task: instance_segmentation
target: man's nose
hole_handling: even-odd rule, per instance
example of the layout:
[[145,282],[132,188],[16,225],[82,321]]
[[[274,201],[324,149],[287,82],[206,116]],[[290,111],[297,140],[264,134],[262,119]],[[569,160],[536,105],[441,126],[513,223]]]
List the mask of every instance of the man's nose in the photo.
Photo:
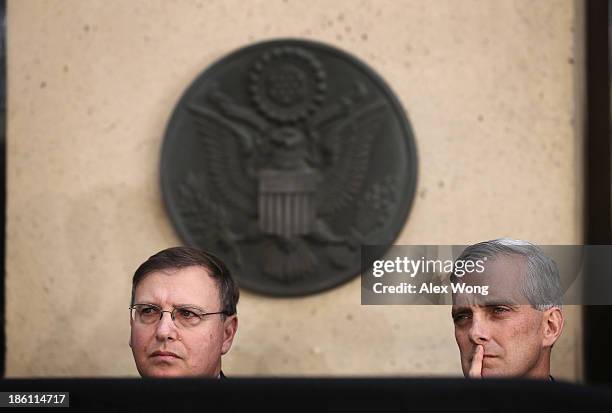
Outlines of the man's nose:
[[489,341],[491,333],[490,328],[489,322],[483,317],[479,315],[473,315],[472,320],[468,334],[471,341],[476,344],[482,344]]
[[163,312],[161,318],[158,323],[156,329],[156,335],[157,339],[161,341],[170,340],[175,340],[178,336],[178,332],[177,327],[169,312]]

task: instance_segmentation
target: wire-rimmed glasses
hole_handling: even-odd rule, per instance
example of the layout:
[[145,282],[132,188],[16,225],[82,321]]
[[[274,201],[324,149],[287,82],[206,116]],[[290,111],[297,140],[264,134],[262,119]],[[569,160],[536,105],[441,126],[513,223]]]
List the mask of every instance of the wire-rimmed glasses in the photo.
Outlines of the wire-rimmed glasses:
[[214,312],[207,313],[197,307],[187,306],[181,306],[175,307],[171,310],[163,310],[159,306],[151,304],[135,304],[129,307],[131,315],[131,319],[136,322],[143,325],[151,325],[157,323],[163,317],[163,313],[170,313],[172,320],[179,326],[187,328],[195,327],[201,323],[206,316],[218,314],[229,315],[226,311]]

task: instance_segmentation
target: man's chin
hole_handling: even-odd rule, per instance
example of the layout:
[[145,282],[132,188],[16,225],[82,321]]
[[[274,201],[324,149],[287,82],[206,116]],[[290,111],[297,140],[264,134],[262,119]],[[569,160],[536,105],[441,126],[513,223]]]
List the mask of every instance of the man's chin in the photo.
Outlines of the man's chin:
[[495,378],[500,378],[509,377],[510,375],[503,360],[497,357],[485,357],[483,361],[482,370],[482,377]]
[[217,377],[219,373],[215,374],[212,372],[202,372],[198,374],[195,374],[191,371],[187,371],[179,366],[161,366],[151,366],[143,371],[139,371],[143,378],[198,378],[208,378]]
[[485,378],[508,378],[517,377],[517,374],[507,370],[499,367],[495,368],[489,367],[490,368],[484,367],[483,366],[482,373],[482,377]]
[[152,378],[173,378],[188,377],[189,375],[184,372],[179,371],[157,370],[156,370],[151,372],[144,375],[143,376],[143,377]]
[[158,365],[153,366],[149,366],[141,371],[140,370],[141,377],[152,378],[171,378],[186,377],[190,375],[185,371],[177,366],[163,365]]
[[492,369],[484,368],[482,370],[482,377],[485,378],[499,378],[508,377],[508,375],[503,372],[496,369]]

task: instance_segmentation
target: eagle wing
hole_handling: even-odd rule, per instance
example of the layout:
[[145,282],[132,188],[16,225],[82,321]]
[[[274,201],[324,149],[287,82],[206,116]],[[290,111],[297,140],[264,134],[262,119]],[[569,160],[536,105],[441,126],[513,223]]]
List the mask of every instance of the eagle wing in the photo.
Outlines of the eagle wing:
[[215,112],[205,107],[192,104],[189,109],[195,122],[204,147],[204,161],[208,179],[214,189],[212,196],[219,197],[228,205],[252,217],[257,215],[256,203],[257,191],[257,182],[254,176],[248,172],[252,164],[254,149],[253,137],[248,130],[234,124]]
[[331,159],[323,169],[323,182],[317,198],[318,211],[322,215],[332,215],[352,205],[356,197],[362,190],[369,166],[372,146],[381,131],[384,115],[382,102],[378,101],[354,111],[349,117],[337,122],[322,133],[324,143]]

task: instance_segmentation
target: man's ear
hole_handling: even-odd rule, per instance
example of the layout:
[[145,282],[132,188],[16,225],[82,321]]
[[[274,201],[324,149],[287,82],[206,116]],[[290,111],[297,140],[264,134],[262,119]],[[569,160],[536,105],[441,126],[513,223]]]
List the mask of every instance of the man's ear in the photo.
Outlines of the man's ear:
[[552,307],[543,311],[543,347],[552,347],[557,340],[561,334],[563,329],[564,323],[564,317],[562,312],[560,308],[556,307]]
[[221,354],[226,354],[230,349],[238,327],[238,322],[237,315],[227,316],[224,321],[223,330],[223,341],[222,345]]
[[129,343],[128,343],[130,348],[132,348],[132,334],[133,322],[132,317],[130,312],[129,316],[130,324],[130,332]]

